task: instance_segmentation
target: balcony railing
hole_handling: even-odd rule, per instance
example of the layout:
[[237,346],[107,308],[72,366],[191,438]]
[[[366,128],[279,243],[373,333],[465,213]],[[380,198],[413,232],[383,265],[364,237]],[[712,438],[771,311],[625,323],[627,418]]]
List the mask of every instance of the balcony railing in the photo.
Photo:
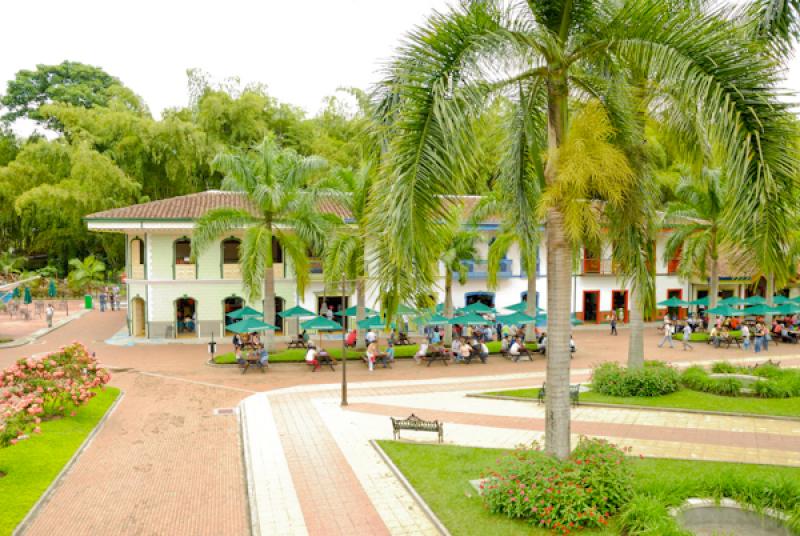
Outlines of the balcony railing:
[[581,266],[582,268],[582,274],[589,274],[612,275],[616,273],[616,266],[612,259],[588,258],[582,258]]
[[239,263],[224,263],[223,266],[223,279],[229,279],[236,280],[241,279],[241,271]]
[[[468,268],[468,278],[485,278],[488,274],[488,260],[477,260],[475,261],[461,261]],[[501,278],[507,278],[512,276],[512,259],[501,259],[499,269],[497,276]],[[454,272],[454,277],[458,277],[458,274]]]
[[196,279],[196,264],[175,264],[174,267],[176,280],[191,280]]

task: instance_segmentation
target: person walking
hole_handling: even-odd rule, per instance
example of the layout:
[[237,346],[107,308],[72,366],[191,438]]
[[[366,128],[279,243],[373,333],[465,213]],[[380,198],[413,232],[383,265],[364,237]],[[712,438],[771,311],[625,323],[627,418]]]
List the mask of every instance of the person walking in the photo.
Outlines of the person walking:
[[106,307],[107,295],[108,297],[107,289],[102,289],[99,295],[100,309],[101,312],[105,312]]
[[750,332],[749,328],[747,324],[742,324],[741,329],[741,335],[743,343],[742,346],[744,350],[749,350],[750,346]]
[[46,313],[45,314],[48,328],[52,328],[54,313],[54,309],[52,303],[49,303],[46,309]]
[[687,323],[682,330],[683,335],[682,342],[684,351],[693,349],[692,345],[689,343],[692,332],[691,328]]
[[611,312],[611,318],[610,322],[611,324],[611,330],[610,335],[614,336],[618,335],[617,328],[617,316],[615,312]]
[[672,324],[666,321],[663,325],[663,337],[661,341],[658,345],[659,348],[663,347],[665,342],[669,342],[670,349],[674,347],[672,340]]
[[764,344],[765,331],[763,326],[759,321],[754,328],[754,349],[755,353],[760,353],[762,348]]

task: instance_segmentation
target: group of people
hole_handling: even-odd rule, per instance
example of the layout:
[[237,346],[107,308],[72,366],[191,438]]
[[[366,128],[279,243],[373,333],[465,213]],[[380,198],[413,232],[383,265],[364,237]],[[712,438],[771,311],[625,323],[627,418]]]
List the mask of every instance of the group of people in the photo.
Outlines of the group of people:
[[99,293],[98,298],[101,312],[105,312],[107,305],[107,303],[112,311],[119,310],[120,306],[119,296],[120,292],[120,287],[116,285],[110,288],[105,286]]
[[[750,350],[752,338],[752,345],[755,352],[768,351],[769,341],[775,339],[791,342],[796,342],[795,338],[787,327],[791,320],[787,318],[782,324],[777,318],[773,319],[771,329],[767,325],[760,317],[753,326],[735,317],[726,318],[718,316],[715,323],[709,331],[709,340],[712,345],[717,348],[723,343],[732,339],[731,331],[739,331],[742,342],[742,349]],[[670,317],[666,314],[662,327],[663,337],[658,346],[662,348],[665,343],[669,343],[670,348],[674,348],[672,336],[676,331],[676,326]],[[702,325],[691,318],[681,327],[683,350],[689,350],[693,348],[689,341],[692,333]]]
[[241,365],[247,364],[247,353],[257,356],[257,362],[262,367],[268,367],[269,355],[267,350],[262,342],[258,333],[254,333],[242,335],[238,334],[234,335],[232,341],[234,348],[236,362]]

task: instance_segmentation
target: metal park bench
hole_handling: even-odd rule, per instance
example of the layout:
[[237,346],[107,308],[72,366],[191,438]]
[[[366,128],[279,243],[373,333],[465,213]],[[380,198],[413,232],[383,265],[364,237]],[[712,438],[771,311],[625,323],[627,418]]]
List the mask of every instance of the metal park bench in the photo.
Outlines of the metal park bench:
[[412,414],[407,418],[405,419],[396,419],[391,417],[394,439],[397,440],[400,438],[400,430],[427,431],[436,432],[438,436],[438,442],[443,443],[443,423],[437,420],[433,421],[426,421]]

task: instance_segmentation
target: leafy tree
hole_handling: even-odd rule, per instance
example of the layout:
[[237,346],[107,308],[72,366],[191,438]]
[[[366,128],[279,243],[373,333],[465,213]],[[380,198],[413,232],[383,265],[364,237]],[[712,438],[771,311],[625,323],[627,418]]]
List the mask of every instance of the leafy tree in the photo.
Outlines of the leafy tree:
[[4,166],[15,159],[19,151],[19,142],[13,132],[5,126],[0,125],[0,166]]
[[[275,278],[273,268],[273,238],[281,246],[287,258],[291,260],[294,268],[298,293],[302,295],[309,278],[309,263],[307,255],[309,248],[321,249],[323,237],[335,219],[317,211],[315,191],[308,187],[315,174],[325,168],[325,161],[316,157],[302,157],[290,149],[281,149],[272,138],[266,138],[248,152],[237,150],[221,153],[214,159],[214,167],[224,174],[222,189],[244,193],[255,208],[256,215],[242,209],[226,208],[212,210],[197,221],[192,243],[192,252],[195,257],[225,234],[244,228],[244,237],[240,246],[241,267],[243,284],[250,300],[263,299],[264,322],[273,323],[275,318]],[[266,345],[271,350],[274,338],[273,332],[267,332]]]
[[[444,235],[443,250],[439,256],[445,273],[444,284],[445,297],[444,302],[444,316],[452,318],[454,311],[452,293],[453,278],[456,273],[461,286],[467,283],[468,272],[467,261],[474,261],[477,256],[476,244],[480,237],[474,230],[462,230],[460,220],[452,217],[448,232]],[[449,326],[445,331],[445,343],[450,344],[452,340],[452,330]]]
[[142,112],[144,108],[139,98],[118,80],[99,68],[77,62],[65,61],[57,65],[37,65],[36,70],[20,70],[8,84],[6,93],[0,103],[9,110],[2,118],[7,121],[13,121],[20,117],[25,117],[38,121],[44,121],[49,128],[59,129],[58,123],[41,115],[38,111],[42,105],[55,102],[88,108],[99,106],[107,107],[113,102],[133,111]]
[[82,260],[77,258],[70,259],[69,264],[71,269],[68,276],[69,284],[75,289],[82,292],[89,292],[96,286],[103,282],[106,269],[105,264],[94,256],[90,255]]
[[[659,96],[645,101],[674,122],[703,126],[712,140],[724,147],[726,165],[739,196],[729,211],[738,221],[751,222],[760,265],[781,270],[786,238],[772,232],[789,224],[792,210],[781,196],[793,186],[796,158],[782,148],[793,132],[786,103],[781,103],[774,87],[779,75],[774,61],[752,37],[749,19],[728,18],[700,3],[680,3],[657,0],[556,0],[514,3],[509,9],[489,0],[467,3],[430,17],[426,24],[411,32],[389,68],[379,90],[378,123],[385,126],[386,145],[374,224],[387,237],[377,257],[386,260],[380,271],[381,280],[393,283],[399,296],[413,292],[413,286],[403,272],[414,267],[415,285],[431,286],[435,278],[435,258],[428,246],[443,224],[449,202],[438,196],[463,188],[459,182],[474,164],[475,135],[471,130],[472,120],[489,97],[528,90],[530,98],[513,100],[525,106],[522,113],[547,126],[533,154],[543,155],[545,185],[540,211],[517,215],[537,223],[544,216],[547,237],[548,289],[548,352],[545,450],[563,459],[569,454],[570,420],[569,397],[571,270],[572,250],[599,237],[601,211],[623,206],[637,181],[623,144],[616,139],[616,130],[624,125],[618,106],[638,87],[623,75],[627,72],[642,73],[647,93]],[[754,229],[758,217],[767,217],[771,224]],[[748,194],[755,187],[760,195]]]
[[16,254],[12,247],[0,252],[0,272],[2,272],[4,280],[9,281],[16,273],[17,275],[25,262],[25,258]]

